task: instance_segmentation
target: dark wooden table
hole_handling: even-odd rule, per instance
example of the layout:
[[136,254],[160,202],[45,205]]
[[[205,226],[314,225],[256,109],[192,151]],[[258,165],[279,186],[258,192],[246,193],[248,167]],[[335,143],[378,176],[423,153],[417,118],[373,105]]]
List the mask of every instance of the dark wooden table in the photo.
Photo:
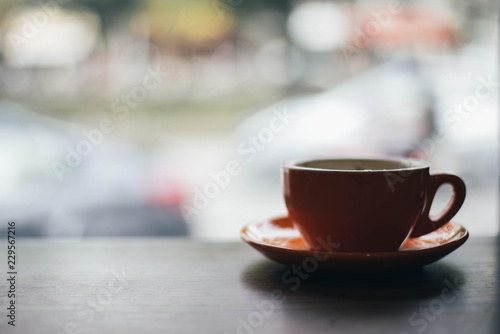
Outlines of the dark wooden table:
[[6,242],[1,241],[0,333],[46,334],[73,333],[281,333],[373,333],[388,334],[417,333],[441,334],[446,333],[500,333],[499,290],[499,248],[497,238],[472,238],[463,247],[444,259],[421,270],[397,274],[348,276],[315,272],[309,276],[290,274],[290,268],[269,261],[243,243],[211,243],[182,239],[103,239],[87,240],[80,243],[55,243],[32,239],[17,239],[18,261],[16,284],[16,327],[8,326],[7,305]]

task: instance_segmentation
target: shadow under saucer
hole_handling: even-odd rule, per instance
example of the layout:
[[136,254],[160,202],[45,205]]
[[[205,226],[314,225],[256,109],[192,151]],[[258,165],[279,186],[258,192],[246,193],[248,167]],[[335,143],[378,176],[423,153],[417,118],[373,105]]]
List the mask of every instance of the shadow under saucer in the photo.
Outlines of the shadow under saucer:
[[338,297],[355,300],[406,300],[406,301],[423,299],[440,295],[444,289],[459,289],[465,282],[465,275],[459,268],[444,262],[435,263],[424,268],[417,268],[402,270],[365,273],[341,273],[322,271],[309,272],[298,266],[288,266],[265,260],[261,260],[249,266],[241,273],[241,281],[251,289],[263,293],[267,293],[277,289],[281,290],[285,296],[298,300],[304,297],[309,298],[313,297],[323,300],[331,300]]
[[[465,283],[465,275],[458,267],[441,262],[422,268],[389,272],[354,274],[336,273],[320,271],[308,273],[303,270],[299,271],[298,266],[288,266],[265,260],[261,260],[247,267],[240,276],[241,281],[248,289],[256,305],[266,305],[273,310],[273,317],[277,317],[274,321],[280,323],[283,330],[288,333],[387,333],[391,334],[416,333],[431,323],[420,312],[434,312],[436,305],[443,306],[442,312],[448,301],[453,300],[453,305],[458,302],[463,294],[462,287]],[[435,321],[433,328],[446,325]],[[431,319],[438,319],[437,313],[430,313]]]

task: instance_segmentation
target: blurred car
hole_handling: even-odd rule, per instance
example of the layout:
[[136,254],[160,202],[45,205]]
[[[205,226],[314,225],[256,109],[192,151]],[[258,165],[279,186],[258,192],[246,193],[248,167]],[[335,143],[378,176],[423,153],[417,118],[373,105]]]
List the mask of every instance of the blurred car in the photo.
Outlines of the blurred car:
[[188,234],[188,228],[179,210],[182,194],[167,178],[155,178],[150,175],[151,167],[146,153],[127,142],[102,133],[100,138],[95,129],[50,118],[8,102],[0,102],[0,166],[0,220],[17,220],[18,232],[21,236],[40,237],[130,236],[183,236]]
[[[285,112],[290,115],[290,121],[282,131],[276,131],[273,140],[263,143],[249,169],[255,175],[249,183],[264,182],[276,186],[280,180],[278,170],[283,160],[322,155],[412,155],[431,160],[444,167],[451,166],[460,174],[477,174],[477,165],[471,162],[478,159],[487,160],[496,155],[497,111],[498,100],[496,94],[491,94],[456,126],[449,121],[451,109],[472,95],[480,82],[476,77],[490,78],[488,64],[477,65],[468,72],[455,72],[456,66],[463,66],[464,59],[472,58],[467,53],[459,57],[449,57],[447,66],[419,62],[414,59],[404,59],[383,64],[324,92],[310,96],[287,99],[248,117],[236,131],[235,143],[243,143],[251,137],[259,136],[259,132],[268,127],[276,113]],[[483,180],[496,178],[494,163],[490,161],[487,175],[481,174]],[[439,131],[446,137],[441,141],[433,138]],[[459,158],[461,164],[446,163],[446,158],[455,163]],[[429,148],[429,140],[435,140]],[[453,150],[448,152],[442,148]]]

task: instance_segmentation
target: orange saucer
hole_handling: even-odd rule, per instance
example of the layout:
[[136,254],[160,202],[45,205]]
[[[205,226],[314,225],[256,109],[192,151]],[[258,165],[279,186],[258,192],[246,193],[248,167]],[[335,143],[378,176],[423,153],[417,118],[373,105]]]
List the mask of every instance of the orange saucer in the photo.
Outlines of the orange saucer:
[[459,224],[454,222],[449,222],[439,229],[426,235],[405,241],[398,251],[390,252],[352,253],[310,251],[298,231],[293,228],[291,220],[287,217],[280,218],[250,223],[242,229],[241,236],[244,241],[270,259],[284,264],[305,266],[314,269],[344,272],[362,272],[395,270],[415,268],[429,264],[438,260],[460,247],[467,239],[469,235],[467,230]]

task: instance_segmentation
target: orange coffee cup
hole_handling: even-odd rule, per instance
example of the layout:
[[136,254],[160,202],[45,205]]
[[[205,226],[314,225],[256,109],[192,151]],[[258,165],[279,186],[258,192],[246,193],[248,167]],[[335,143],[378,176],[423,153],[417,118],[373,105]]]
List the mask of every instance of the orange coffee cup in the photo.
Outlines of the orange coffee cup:
[[[327,159],[286,161],[282,166],[283,176],[284,196],[289,215],[295,227],[301,234],[310,249],[326,251],[332,251],[347,252],[367,252],[396,251],[408,237],[418,237],[431,232],[446,224],[458,211],[464,202],[466,192],[464,182],[457,176],[450,174],[429,174],[430,164],[421,160],[405,158],[387,159],[367,159],[337,158]],[[454,190],[449,204],[437,218],[430,218],[429,213],[436,192],[442,184],[450,184]]]

